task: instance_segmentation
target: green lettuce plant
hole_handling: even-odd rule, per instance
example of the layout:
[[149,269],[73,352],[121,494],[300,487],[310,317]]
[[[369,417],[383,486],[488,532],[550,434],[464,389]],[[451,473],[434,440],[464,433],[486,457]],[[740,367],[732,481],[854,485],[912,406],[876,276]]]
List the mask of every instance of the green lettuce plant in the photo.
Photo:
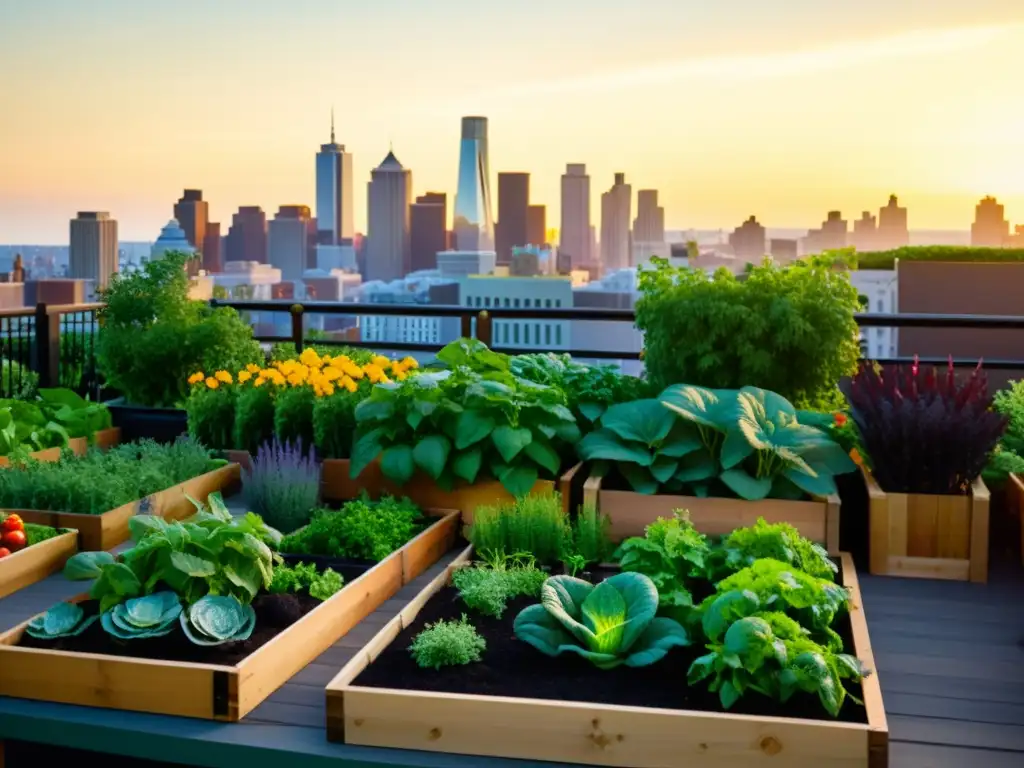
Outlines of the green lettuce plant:
[[514,496],[526,495],[540,477],[555,479],[580,434],[574,416],[566,406],[565,395],[560,390],[522,378],[512,373],[507,357],[494,352],[478,341],[463,339],[446,346],[436,357],[446,370],[423,373],[400,382],[378,384],[355,411],[358,431],[351,458],[351,477],[356,478],[368,464],[379,458],[383,475],[403,486],[419,470],[443,488],[451,488],[457,480],[472,484],[483,478],[494,477]]
[[79,635],[91,626],[100,616],[94,615],[86,617],[82,608],[78,604],[62,602],[55,605],[43,614],[32,619],[26,627],[26,633],[30,636],[38,639],[51,640]]
[[717,552],[715,570],[724,575],[730,574],[752,565],[758,560],[768,558],[788,564],[814,577],[833,581],[838,568],[825,549],[803,537],[796,528],[786,523],[768,524],[762,517],[752,526],[735,530],[725,538]]
[[44,388],[38,390],[39,401],[38,405],[48,420],[60,424],[71,438],[86,437],[92,444],[95,432],[112,428],[112,417],[107,407],[103,403],[89,402],[72,390],[65,388]]
[[113,637],[123,640],[129,640],[161,637],[169,634],[176,628],[177,620],[182,611],[180,600],[176,593],[169,591],[161,591],[141,597],[130,599],[118,604],[103,612],[101,616],[101,623],[104,630]]
[[658,593],[653,581],[638,573],[620,573],[596,585],[568,576],[555,576],[547,580],[541,590],[541,604],[527,607],[515,618],[514,631],[516,636],[548,656],[557,656],[563,653],[576,653],[603,670],[623,665],[633,667],[647,666],[661,660],[672,647],[687,645],[689,641],[685,629],[674,620],[657,616]]
[[203,646],[214,646],[232,642],[247,640],[255,629],[256,615],[251,605],[242,603],[232,596],[207,595],[180,612],[179,620],[181,628],[192,643]]

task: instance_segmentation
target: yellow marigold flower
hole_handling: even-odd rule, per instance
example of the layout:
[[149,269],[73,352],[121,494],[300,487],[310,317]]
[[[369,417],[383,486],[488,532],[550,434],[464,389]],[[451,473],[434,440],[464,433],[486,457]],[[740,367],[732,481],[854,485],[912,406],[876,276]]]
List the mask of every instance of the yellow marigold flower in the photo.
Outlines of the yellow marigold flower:
[[379,382],[377,383],[390,383],[391,379],[387,376],[386,375],[382,375]]
[[399,371],[394,373],[395,378],[399,381],[403,381],[407,378],[407,374],[403,371]]
[[211,376],[212,377],[207,377],[205,381],[206,385],[209,389],[217,389],[220,383],[217,379]]
[[300,386],[306,382],[306,377],[296,373],[288,376],[287,381],[291,386],[295,387]]
[[349,393],[354,393],[358,390],[358,385],[350,378],[347,377],[340,382]]
[[267,380],[263,376],[258,376],[254,382],[254,387],[259,387],[265,384]]
[[318,367],[323,363],[315,349],[309,348],[305,348],[299,357],[299,361],[303,364],[309,367]]
[[324,382],[321,388],[322,394],[326,396],[330,396],[334,394],[335,390],[335,386],[330,382]]
[[323,379],[328,382],[338,380],[344,375],[342,371],[332,366],[327,366],[322,371]]
[[215,373],[215,377],[217,380],[226,384],[230,384],[233,383],[233,379],[230,373],[225,370],[220,370]]
[[391,361],[386,357],[377,355],[371,360],[371,364],[375,365],[382,368],[390,365]]
[[255,364],[251,363],[246,366],[246,371],[252,374],[258,374],[261,370],[260,366]]
[[418,369],[418,362],[414,357],[408,356],[402,360],[401,363],[405,368],[410,369]]
[[247,370],[243,370],[238,373],[237,378],[238,383],[244,383],[252,378],[252,373]]
[[202,382],[205,378],[205,374],[200,371],[191,375],[188,379],[188,384],[194,384]]

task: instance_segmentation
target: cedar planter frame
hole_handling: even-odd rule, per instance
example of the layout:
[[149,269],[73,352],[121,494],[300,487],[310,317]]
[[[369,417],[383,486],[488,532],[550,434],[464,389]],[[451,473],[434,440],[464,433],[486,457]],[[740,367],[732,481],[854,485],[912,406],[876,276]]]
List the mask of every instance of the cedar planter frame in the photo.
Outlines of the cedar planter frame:
[[87,514],[39,510],[6,510],[20,515],[24,521],[59,528],[77,529],[79,538],[79,546],[82,551],[98,551],[112,549],[130,538],[129,521],[136,514],[149,513],[169,521],[180,520],[192,515],[197,511],[188,496],[204,502],[211,493],[230,491],[240,483],[240,469],[238,464],[228,464],[163,490],[154,493],[144,499],[133,501],[101,514]]
[[17,645],[29,621],[0,634],[0,695],[60,703],[234,722],[238,721],[408,583],[428,568],[455,544],[458,531],[458,512],[443,510],[427,510],[439,520],[397,550],[234,666],[143,659],[22,647]]
[[[356,745],[633,768],[722,768],[762,768],[767,765],[822,766],[833,768],[886,768],[888,764],[888,727],[876,672],[864,679],[861,688],[868,722],[857,723],[608,705],[592,703],[361,687],[353,682],[416,617],[423,606],[449,581],[452,571],[471,560],[472,548],[468,548],[391,621],[331,680],[326,689],[328,740]],[[852,556],[841,552],[842,580],[851,593],[852,652],[874,671],[875,667]]]
[[698,531],[707,535],[724,536],[739,528],[749,527],[762,517],[768,524],[787,523],[795,527],[804,537],[825,547],[830,555],[837,556],[840,551],[840,499],[836,494],[807,500],[766,499],[757,501],[726,498],[642,494],[627,490],[611,490],[602,487],[604,477],[592,473],[583,485],[584,501],[594,502],[599,513],[608,517],[611,523],[610,534],[613,541],[617,542],[633,536],[644,536],[646,527],[660,517],[671,517],[674,510],[688,510],[690,519]]
[[[459,483],[450,491],[443,490],[430,478],[419,472],[403,487],[385,478],[377,461],[371,462],[356,479],[350,478],[350,460],[327,459],[322,462],[321,477],[321,495],[324,500],[336,501],[356,498],[365,490],[374,500],[385,494],[397,497],[407,497],[422,508],[443,508],[459,510],[466,525],[471,525],[476,507],[511,502],[515,499],[498,480],[488,480],[472,484]],[[563,507],[570,514],[571,483],[583,465],[575,464],[562,474],[557,481],[538,480],[528,494],[550,494],[557,490],[561,495]]]
[[990,494],[980,475],[973,483],[968,494],[958,495],[889,493],[882,490],[869,470],[861,468],[868,492],[870,523],[870,572],[875,575],[956,580],[986,583],[988,578],[989,520]]
[[44,579],[62,568],[67,560],[78,551],[78,531],[69,531],[15,552],[0,560],[0,598],[5,597],[25,587]]
[[[37,461],[44,462],[56,462],[60,460],[61,456],[61,447],[53,447],[33,452],[28,455]],[[6,456],[0,456],[0,468],[10,467],[10,459]]]
[[[121,443],[121,430],[117,427],[110,428],[96,431],[93,436],[93,447],[103,450],[106,450]],[[88,437],[80,437],[70,439],[68,447],[75,455],[80,457],[86,454],[90,446]]]
[[1021,561],[1024,565],[1024,478],[1019,474],[1013,473],[1008,476],[1005,493],[1007,508],[1010,514],[1017,520],[1020,527]]

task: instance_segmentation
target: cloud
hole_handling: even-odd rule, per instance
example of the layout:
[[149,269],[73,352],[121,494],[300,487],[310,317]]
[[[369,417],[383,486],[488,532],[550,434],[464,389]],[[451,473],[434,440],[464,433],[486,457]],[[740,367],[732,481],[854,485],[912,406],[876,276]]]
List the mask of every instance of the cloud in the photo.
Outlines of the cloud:
[[703,83],[779,78],[846,68],[883,60],[913,58],[977,48],[1024,31],[1024,23],[920,30],[889,36],[840,42],[801,50],[746,54],[733,54],[681,59],[643,67],[570,78],[501,86],[476,94],[464,94],[456,97],[457,103],[507,105],[509,101],[563,93],[605,92],[647,86],[669,85],[695,79]]

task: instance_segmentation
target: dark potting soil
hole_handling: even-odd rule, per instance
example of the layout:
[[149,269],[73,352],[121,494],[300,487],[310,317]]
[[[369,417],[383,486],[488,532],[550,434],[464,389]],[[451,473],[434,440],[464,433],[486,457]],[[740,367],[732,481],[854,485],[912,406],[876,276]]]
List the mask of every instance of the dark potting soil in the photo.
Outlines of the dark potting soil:
[[[198,646],[191,642],[178,626],[167,636],[126,641],[115,638],[103,630],[100,622],[96,621],[81,635],[53,640],[36,639],[24,633],[18,645],[26,647],[136,658],[152,659],[233,666],[245,658],[320,605],[323,602],[304,593],[291,594],[260,594],[251,602],[256,614],[256,624],[250,639],[216,646]],[[336,569],[343,576],[346,585],[365,572],[367,568],[350,566]],[[99,607],[98,601],[89,600],[79,603],[87,616],[96,615]]]
[[301,563],[311,563],[316,565],[319,571],[331,568],[344,576],[347,583],[350,579],[345,575],[345,571],[359,570],[364,572],[376,565],[377,561],[335,557],[333,556],[284,553],[280,553],[284,563],[290,566],[294,566]]
[[[511,600],[501,620],[470,611],[459,599],[457,590],[449,585],[428,601],[412,625],[404,630],[370,666],[352,683],[358,686],[597,703],[628,706],[722,712],[717,694],[708,692],[705,682],[689,688],[685,678],[692,662],[707,651],[702,647],[673,648],[664,659],[648,667],[601,670],[573,653],[551,658],[514,637],[513,620],[522,609],[538,601],[529,597]],[[430,622],[459,619],[465,613],[487,644],[481,662],[435,670],[417,667],[408,649],[416,635]],[[800,693],[783,706],[753,693],[739,701],[730,712],[741,714],[832,720],[815,697]],[[865,709],[847,698],[840,714],[839,721],[865,723]],[[849,621],[845,620],[836,627],[848,649],[852,648]],[[860,686],[849,686],[859,696]]]

